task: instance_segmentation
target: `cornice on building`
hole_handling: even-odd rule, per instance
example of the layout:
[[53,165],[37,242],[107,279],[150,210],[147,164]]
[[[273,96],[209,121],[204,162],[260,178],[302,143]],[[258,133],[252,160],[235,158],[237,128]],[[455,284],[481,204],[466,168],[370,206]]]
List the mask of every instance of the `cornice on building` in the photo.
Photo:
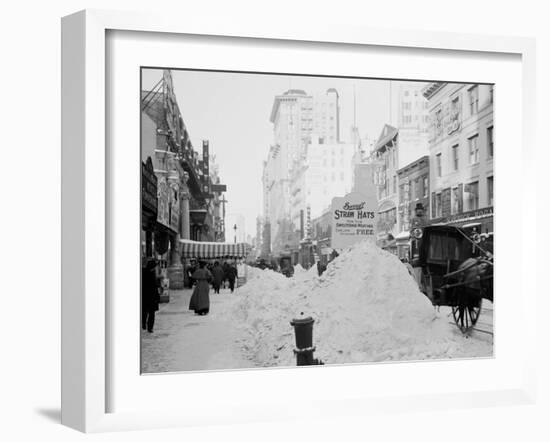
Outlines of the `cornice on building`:
[[440,89],[444,87],[447,83],[443,82],[431,82],[426,85],[422,90],[422,95],[428,100],[434,96]]

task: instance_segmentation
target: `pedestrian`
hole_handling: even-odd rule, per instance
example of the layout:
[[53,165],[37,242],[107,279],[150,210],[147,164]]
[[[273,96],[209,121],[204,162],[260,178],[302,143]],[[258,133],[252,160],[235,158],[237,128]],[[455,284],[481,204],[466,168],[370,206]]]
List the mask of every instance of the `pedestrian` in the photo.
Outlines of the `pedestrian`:
[[189,288],[193,288],[193,286],[195,282],[192,276],[197,269],[196,261],[195,260],[191,260],[189,266],[187,267],[188,279],[188,284]]
[[155,319],[155,313],[159,308],[160,299],[158,282],[156,272],[158,262],[153,259],[149,259],[146,264],[142,269],[142,286],[141,290],[142,300],[141,304],[142,314],[141,321],[142,329],[152,333]]
[[224,271],[220,265],[218,261],[216,261],[213,266],[212,271],[213,281],[212,281],[214,292],[218,294],[220,293],[220,289],[222,282],[224,278]]
[[206,262],[200,260],[199,267],[193,274],[193,279],[197,282],[190,300],[189,309],[194,311],[197,315],[204,315],[208,314],[210,305],[209,295],[210,285],[209,285],[212,280],[212,275],[206,267]]
[[226,282],[228,282],[229,268],[229,263],[226,261],[224,261],[222,268],[224,272],[223,285],[224,290],[226,287]]
[[325,264],[321,263],[320,259],[318,262],[317,260],[317,266],[318,276],[321,276],[326,269],[328,267]]
[[238,272],[236,267],[232,264],[228,264],[227,270],[226,277],[229,283],[229,287],[232,294],[233,293],[235,285],[235,281],[238,277]]

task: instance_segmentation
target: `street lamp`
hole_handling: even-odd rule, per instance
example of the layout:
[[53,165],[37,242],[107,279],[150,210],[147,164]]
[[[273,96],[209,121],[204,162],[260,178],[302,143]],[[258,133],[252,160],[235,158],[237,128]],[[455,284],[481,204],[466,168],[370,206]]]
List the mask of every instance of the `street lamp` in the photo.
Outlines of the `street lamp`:
[[237,225],[235,224],[233,228],[235,233],[234,234],[234,243],[236,243],[236,240],[237,236],[236,238],[237,232],[236,234],[237,230]]

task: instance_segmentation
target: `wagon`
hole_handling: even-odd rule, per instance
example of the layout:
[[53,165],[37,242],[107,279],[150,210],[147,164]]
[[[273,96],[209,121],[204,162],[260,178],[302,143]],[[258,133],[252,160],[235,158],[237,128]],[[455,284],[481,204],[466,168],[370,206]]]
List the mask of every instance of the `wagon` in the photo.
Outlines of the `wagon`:
[[431,301],[434,306],[451,306],[454,321],[462,333],[468,333],[475,325],[479,317],[483,298],[493,302],[493,264],[492,241],[482,241],[479,234],[459,227],[442,225],[432,225],[413,229],[411,237],[412,245],[411,250],[416,252],[410,257],[414,275],[420,289]]

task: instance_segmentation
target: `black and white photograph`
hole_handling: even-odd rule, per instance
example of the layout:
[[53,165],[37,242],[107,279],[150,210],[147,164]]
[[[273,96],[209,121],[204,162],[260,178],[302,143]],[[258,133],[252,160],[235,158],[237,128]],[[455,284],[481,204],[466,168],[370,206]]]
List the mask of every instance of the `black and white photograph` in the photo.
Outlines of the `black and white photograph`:
[[141,67],[140,102],[141,202],[141,318],[141,374],[391,362],[488,358],[494,357],[493,297],[494,235],[494,85],[434,80],[366,78],[156,67]]

